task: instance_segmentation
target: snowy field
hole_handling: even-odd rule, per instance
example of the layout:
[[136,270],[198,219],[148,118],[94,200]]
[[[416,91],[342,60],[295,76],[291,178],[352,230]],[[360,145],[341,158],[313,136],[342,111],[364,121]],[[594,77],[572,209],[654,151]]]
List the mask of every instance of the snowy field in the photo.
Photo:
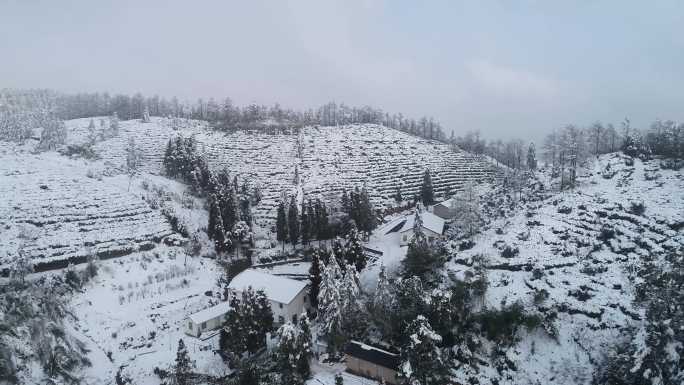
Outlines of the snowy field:
[[198,372],[217,376],[224,375],[228,369],[219,356],[212,352],[218,348],[218,335],[204,340],[184,335],[184,318],[218,301],[217,280],[222,270],[210,259],[187,257],[181,248],[160,247],[153,251],[137,253],[114,260],[101,261],[99,273],[82,293],[72,299],[73,317],[69,321],[75,333],[88,343],[93,366],[86,371],[86,384],[113,384],[117,372],[134,379],[134,384],[159,384],[160,380],[153,372],[155,366],[166,371],[175,359],[179,339],[183,338],[192,359],[196,361]]

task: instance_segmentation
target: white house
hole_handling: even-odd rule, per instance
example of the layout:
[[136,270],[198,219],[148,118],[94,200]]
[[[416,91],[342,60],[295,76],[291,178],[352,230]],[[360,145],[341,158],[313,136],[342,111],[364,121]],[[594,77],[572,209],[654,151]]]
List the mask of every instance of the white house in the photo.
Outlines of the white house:
[[245,290],[250,287],[254,290],[263,290],[270,303],[273,313],[275,322],[281,324],[291,320],[295,322],[302,312],[309,308],[310,304],[306,290],[307,284],[304,282],[280,276],[277,276],[251,269],[242,272],[232,279],[228,287],[235,295],[239,295]]
[[[442,237],[443,235],[445,220],[434,214],[423,210],[420,214],[422,222],[422,230],[429,242],[431,242]],[[400,245],[404,246],[410,243],[414,236],[413,230],[415,218],[415,213],[396,220],[390,225],[390,229],[386,234],[395,232],[400,234]]]
[[204,332],[207,331],[217,329],[226,321],[226,315],[230,309],[230,306],[228,302],[222,302],[216,305],[192,314],[185,319],[185,333],[191,336],[198,337]]

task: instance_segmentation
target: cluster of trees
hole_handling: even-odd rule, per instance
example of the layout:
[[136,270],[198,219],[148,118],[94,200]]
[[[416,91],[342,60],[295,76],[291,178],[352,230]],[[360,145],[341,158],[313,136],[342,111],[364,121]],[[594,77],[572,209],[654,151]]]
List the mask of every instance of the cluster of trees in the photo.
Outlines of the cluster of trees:
[[230,295],[230,309],[226,316],[226,320],[220,332],[219,346],[223,357],[233,365],[243,358],[253,355],[266,346],[267,334],[273,331],[274,319],[269,300],[262,290],[256,291],[249,288],[242,292],[240,297],[234,295]]
[[205,157],[198,151],[195,139],[191,137],[185,138],[178,136],[169,140],[163,160],[164,171],[168,176],[179,179],[191,185],[196,193],[208,198],[209,216],[207,230],[208,237],[213,240],[216,251],[220,253],[233,250],[239,253],[239,243],[250,241],[253,218],[251,211],[252,206],[258,204],[261,198],[261,193],[258,186],[250,187],[248,180],[240,184],[237,176],[231,177],[228,171],[224,169],[215,172],[211,170]]
[[[425,207],[436,203],[436,199],[430,171],[429,169],[425,169],[419,194],[415,194],[412,198],[413,203],[416,204],[421,201]],[[404,196],[400,186],[398,185],[394,194],[394,199],[397,204],[400,204],[405,201],[408,197]],[[444,198],[449,198],[452,194],[448,186],[447,187],[444,193]]]
[[370,233],[377,225],[377,220],[375,211],[370,201],[368,193],[365,187],[360,190],[357,186],[354,190],[348,193],[347,190],[343,190],[340,201],[341,209],[343,213],[347,214],[354,224],[356,228],[362,231]]
[[[636,289],[636,302],[645,309],[645,321],[640,329],[631,329],[626,333],[624,342],[617,344],[598,372],[594,382],[598,384],[675,384],[684,382],[684,258],[684,247],[667,251],[665,258],[652,259],[645,262],[638,273],[641,280]],[[642,341],[639,335],[645,336]]]
[[[448,142],[455,148],[459,148],[477,155],[486,155],[509,168],[521,170],[526,169],[530,169],[534,170],[537,166],[535,149],[533,142],[526,146],[524,141],[519,139],[515,139],[504,141],[500,139],[496,140],[487,141],[481,137],[479,132],[472,131],[463,136],[456,137],[452,136]],[[529,158],[532,154],[532,159]]]
[[275,227],[277,239],[284,246],[287,241],[294,246],[300,242],[305,246],[314,240],[328,240],[340,236],[346,236],[353,231],[354,234],[371,232],[377,225],[376,214],[366,190],[357,188],[348,193],[345,189],[341,196],[340,212],[329,213],[327,205],[318,198],[314,201],[308,200],[302,203],[300,212],[299,205],[295,197],[290,197],[288,204],[285,197],[281,198],[277,209],[276,228]]
[[[274,130],[311,125],[333,126],[358,123],[380,124],[429,139],[445,140],[444,129],[432,118],[409,119],[400,114],[390,114],[369,106],[355,107],[329,102],[317,108],[300,111],[283,108],[277,103],[272,106],[253,104],[242,107],[235,105],[229,97],[219,102],[213,98],[199,99],[195,103],[179,101],[176,97],[168,99],[156,95],[150,97],[137,93],[133,95],[101,93],[87,93],[65,94],[47,90],[0,90],[0,105],[12,110],[50,111],[63,120],[111,115],[115,113],[124,120],[137,119],[149,122],[149,116],[176,117],[194,119],[207,120],[216,128],[222,130],[253,129]],[[18,117],[12,119],[13,131],[23,125]],[[0,123],[3,115],[0,107]]]
[[442,141],[446,139],[444,131],[440,123],[431,118],[423,117],[417,120],[404,117],[402,113],[394,114],[390,114],[367,106],[359,108],[346,106],[345,104],[338,104],[331,102],[320,107],[315,113],[316,123],[326,126],[333,126],[357,123],[369,123],[378,124],[428,139]]
[[287,210],[285,204],[285,198],[281,199],[277,210],[276,229],[277,240],[283,244],[283,249],[286,242],[290,242],[294,247],[301,239],[302,245],[307,245],[314,240],[324,240],[333,238],[335,236],[330,225],[327,206],[319,198],[312,202],[311,199],[302,205],[301,215],[295,197],[291,197]]

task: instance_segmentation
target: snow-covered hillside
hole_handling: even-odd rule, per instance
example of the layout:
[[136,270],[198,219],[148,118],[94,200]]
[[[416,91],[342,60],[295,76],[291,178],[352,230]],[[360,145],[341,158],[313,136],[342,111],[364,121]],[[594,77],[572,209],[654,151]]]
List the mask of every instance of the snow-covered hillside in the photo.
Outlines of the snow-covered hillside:
[[[283,193],[296,194],[298,190],[296,182],[297,171],[304,194],[311,198],[319,197],[325,200],[337,199],[336,195],[343,189],[366,186],[374,203],[381,206],[392,203],[398,186],[408,200],[418,191],[424,170],[430,168],[436,192],[442,192],[448,188],[455,192],[468,180],[490,179],[496,175],[496,170],[490,162],[465,152],[455,152],[446,144],[416,137],[393,129],[371,124],[334,127],[305,127],[298,133],[294,130],[288,134],[270,134],[262,132],[241,131],[226,133],[210,130],[206,122],[187,120],[177,123],[165,118],[153,118],[150,123],[142,123],[138,120],[120,121],[119,136],[96,143],[95,150],[107,165],[122,168],[125,163],[125,149],[131,136],[143,151],[143,170],[152,173],[161,173],[163,153],[168,140],[177,135],[194,136],[214,168],[225,167],[241,178],[248,178],[261,187],[264,197],[260,205],[254,208],[257,219],[269,227],[275,216],[276,201]],[[90,118],[67,121],[70,142],[84,142],[87,137]]]
[[[515,205],[501,195],[490,195],[486,206],[506,212],[505,216],[489,223],[482,233],[475,238],[475,245],[472,249],[459,251],[459,242],[453,240],[449,245],[452,257],[443,273],[463,278],[472,267],[474,256],[485,257],[489,285],[484,304],[492,309],[521,300],[528,312],[541,314],[558,329],[555,339],[538,330],[522,336],[519,344],[505,350],[506,361],[511,365],[484,367],[479,374],[468,370],[458,371],[458,377],[464,381],[471,376],[479,377],[483,383],[494,383],[492,379],[507,379],[510,383],[573,384],[588,384],[597,368],[616,345],[626,327],[644,327],[644,309],[633,306],[634,286],[644,280],[638,273],[643,262],[656,258],[666,250],[677,250],[684,245],[684,176],[682,172],[661,169],[658,159],[645,163],[636,159],[633,166],[625,165],[626,158],[617,154],[602,155],[580,179],[580,187],[560,193],[539,192],[522,209],[509,210]],[[549,182],[542,173],[540,179],[548,190]],[[646,209],[638,213],[641,202]]]
[[134,250],[150,248],[164,237],[172,233],[171,227],[158,211],[151,209],[147,203],[127,190],[126,182],[102,176],[103,168],[101,164],[93,164],[87,161],[69,159],[53,152],[49,153],[34,154],[13,144],[0,143],[0,194],[3,202],[0,206],[0,226],[4,229],[0,238],[0,268],[5,267],[20,254],[32,260],[37,271],[66,266],[68,262],[83,263],[87,255],[98,254],[102,259],[127,254]]

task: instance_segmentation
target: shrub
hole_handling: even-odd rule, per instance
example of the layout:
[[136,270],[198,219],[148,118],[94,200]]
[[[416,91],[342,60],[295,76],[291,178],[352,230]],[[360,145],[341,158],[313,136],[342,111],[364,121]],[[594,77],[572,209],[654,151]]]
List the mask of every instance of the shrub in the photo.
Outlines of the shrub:
[[542,319],[537,315],[526,315],[522,304],[518,302],[504,307],[500,310],[489,310],[485,311],[479,315],[480,326],[490,340],[497,342],[504,345],[512,345],[515,341],[515,336],[521,325],[524,326],[529,330],[539,327],[542,323]]
[[629,211],[631,214],[638,215],[642,215],[645,211],[645,205],[643,201],[636,201],[630,203],[630,207]]
[[563,214],[569,214],[572,212],[572,208],[568,206],[563,205],[557,209],[557,212]]
[[502,258],[512,258],[519,254],[519,250],[517,247],[513,248],[513,247],[507,245],[501,253]]
[[461,251],[468,250],[473,248],[475,244],[475,242],[471,240],[467,240],[462,242],[459,244],[459,250]]
[[60,151],[61,154],[66,156],[73,157],[71,156],[81,157],[87,159],[98,159],[98,155],[94,151],[91,145],[87,144],[79,145],[75,144],[71,144],[64,149]]
[[538,305],[544,302],[549,296],[549,292],[545,289],[541,289],[539,290],[535,290],[534,296],[533,299],[534,303]]
[[598,239],[605,243],[609,240],[614,238],[615,236],[615,231],[612,227],[607,225],[603,225],[601,229],[599,234]]

